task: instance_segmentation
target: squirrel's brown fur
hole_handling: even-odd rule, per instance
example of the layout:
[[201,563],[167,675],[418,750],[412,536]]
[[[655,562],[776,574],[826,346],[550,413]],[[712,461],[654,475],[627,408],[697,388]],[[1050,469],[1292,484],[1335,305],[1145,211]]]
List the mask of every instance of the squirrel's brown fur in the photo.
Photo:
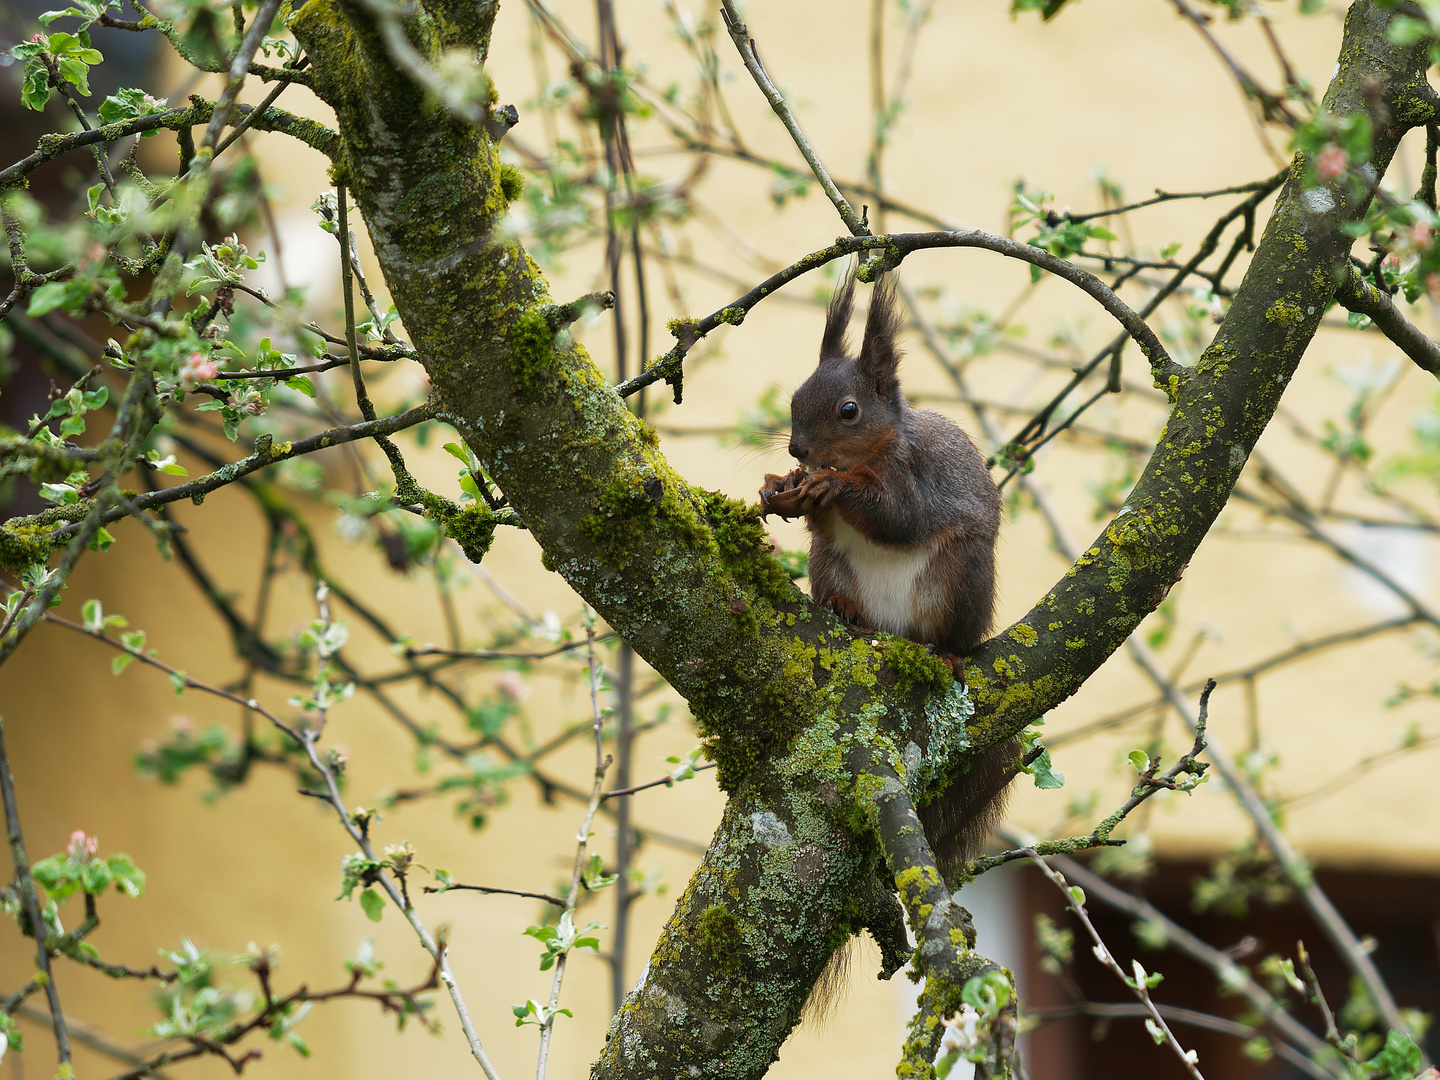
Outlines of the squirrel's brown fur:
[[[995,595],[994,560],[1002,500],[977,449],[963,430],[939,413],[913,409],[902,395],[898,379],[901,318],[893,276],[882,277],[873,290],[859,357],[851,356],[846,338],[856,287],[852,271],[837,288],[829,306],[818,367],[792,397],[790,453],[802,464],[786,476],[767,475],[760,493],[762,509],[789,518],[803,515],[811,536],[809,567],[812,596],[857,626],[891,633],[934,646],[960,677],[960,659],[983,640],[991,628]],[[974,854],[1004,807],[1006,789],[1015,772],[1016,744],[1007,741],[990,749],[919,813],[941,868],[955,866]],[[820,980],[810,1006],[833,991],[838,971],[833,963]]]

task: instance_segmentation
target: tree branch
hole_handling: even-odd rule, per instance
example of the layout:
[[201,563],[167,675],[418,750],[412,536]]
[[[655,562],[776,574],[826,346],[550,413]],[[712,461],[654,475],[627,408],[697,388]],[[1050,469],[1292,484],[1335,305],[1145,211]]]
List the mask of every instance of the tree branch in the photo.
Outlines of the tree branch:
[[1401,312],[1389,295],[1362,277],[1354,265],[1349,265],[1336,290],[1336,298],[1346,309],[1369,317],[1374,324],[1421,369],[1440,379],[1440,346],[1430,339]]

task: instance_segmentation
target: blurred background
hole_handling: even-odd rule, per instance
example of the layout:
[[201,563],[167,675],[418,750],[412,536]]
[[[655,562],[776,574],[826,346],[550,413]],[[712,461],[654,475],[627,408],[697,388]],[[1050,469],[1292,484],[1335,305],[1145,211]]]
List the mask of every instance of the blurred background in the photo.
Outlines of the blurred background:
[[[1338,310],[1327,318],[1227,509],[1172,594],[1137,635],[1157,669],[1122,650],[1043,728],[1062,789],[1017,782],[1008,825],[1014,839],[1084,833],[1127,797],[1135,748],[1173,759],[1191,744],[1164,696],[1216,678],[1210,730],[1258,785],[1407,1008],[1440,1007],[1440,808],[1434,793],[1440,442],[1434,383],[1382,337]],[[480,567],[403,512],[374,513],[361,498],[385,477],[383,458],[358,444],[275,469],[170,513],[186,530],[169,559],[129,520],[111,550],[83,561],[56,613],[77,622],[88,599],[125,618],[167,665],[283,709],[297,690],[263,654],[294,658],[325,579],[358,692],[331,715],[329,736],[344,747],[349,802],[378,809],[377,843],[411,842],[419,864],[467,883],[552,894],[568,880],[592,756],[582,606],[524,531],[502,528]],[[1031,239],[1051,211],[1098,212],[1166,192],[1207,192],[1268,180],[1289,160],[1288,131],[1263,120],[1213,45],[1168,2],[1084,0],[1047,23],[1006,3],[838,2],[755,6],[745,13],[763,61],[831,172],[879,232],[969,226]],[[670,347],[667,319],[708,314],[845,230],[739,60],[715,9],[656,0],[600,6],[512,2],[500,11],[486,71],[520,118],[502,148],[528,181],[511,219],[560,300],[613,287],[621,304],[574,327],[598,365],[619,377]],[[430,965],[393,909],[378,925],[336,895],[349,842],[324,804],[295,794],[304,774],[241,710],[138,664],[112,675],[113,647],[46,624],[0,674],[0,704],[31,856],[61,852],[76,829],[132,856],[149,877],[143,898],[106,897],[93,942],[107,960],[145,968],[187,938],[223,956],[278,945],[277,986],[339,987],[365,939],[400,986],[424,982]],[[911,399],[955,417],[996,461],[1008,503],[1000,550],[999,628],[1026,612],[1122,503],[1166,417],[1138,351],[1125,352],[1121,393],[1104,393],[1109,364],[1089,365],[1117,328],[1073,287],[981,250],[913,254],[900,272],[912,316],[902,377]],[[1254,829],[1217,777],[1193,794],[1156,797],[1121,830],[1131,843],[1087,862],[1246,964],[1306,942],[1336,1005],[1350,994],[1346,970],[1256,848]],[[765,472],[786,472],[786,401],[813,366],[833,273],[803,277],[692,352],[680,407],[658,386],[639,402],[672,463],[695,485],[752,500]],[[1086,1015],[1076,1002],[1129,1000],[1080,946],[1060,976],[1036,936],[1037,914],[1065,925],[1064,900],[1036,874],[1011,866],[961,891],[980,927],[980,949],[1012,967],[1039,1026],[1025,1037],[1032,1078],[1183,1074],[1133,1019]],[[300,320],[341,329],[338,247],[312,205],[331,189],[321,156],[282,136],[250,134],[231,153],[212,239],[233,232],[267,259],[246,283],[282,303],[276,312],[238,303],[229,332],[295,353]],[[514,1025],[511,1007],[550,992],[529,927],[547,916],[535,899],[454,891],[417,900],[426,922],[448,927],[453,963],[488,1051],[506,1077],[533,1067],[536,1030]],[[720,816],[724,798],[705,772],[632,795],[624,985],[631,985]],[[428,1075],[474,1068],[447,1000],[436,1001],[439,1039],[354,1000],[317,1008],[299,1028],[315,1057],[264,1042],[255,1076]],[[1251,195],[1259,230],[1272,202],[1253,188],[1100,219],[1077,261],[1114,279],[1136,309]],[[792,1036],[771,1076],[889,1075],[915,997],[909,981],[877,982],[878,956],[867,941],[839,1010]],[[1213,41],[1266,85],[1323,88],[1335,66],[1344,5],[1308,16],[1276,2],[1265,24],[1204,4]],[[20,428],[109,331],[16,316],[7,321],[0,419]],[[242,426],[238,451],[199,419],[164,445],[195,477],[242,453],[256,434],[311,432],[355,411],[343,369]],[[1191,364],[1211,337],[1248,260],[1238,213],[1209,262],[1150,317],[1176,358]],[[161,38],[96,28],[95,101],[123,85],[169,99],[218,94],[219,77],[190,70]],[[64,1006],[102,1046],[144,1053],[160,1015],[151,986],[65,968]],[[551,1075],[580,1076],[599,1050],[613,1005],[614,960],[577,953],[566,979]],[[631,785],[661,779],[681,766],[699,742],[683,701],[636,662]],[[1166,973],[1159,1000],[1227,1018],[1244,1012],[1208,972],[1171,952],[1146,952],[1122,912],[1095,913],[1112,950]],[[1177,1029],[1212,1077],[1304,1075],[1214,1024]],[[452,431],[398,439],[422,484],[458,498]],[[82,197],[95,163],[76,153],[35,174],[30,194],[58,217]],[[10,89],[0,119],[5,165],[66,119],[58,101],[37,116]],[[428,388],[420,365],[401,360],[366,375],[382,414],[417,404]],[[50,1069],[44,1012],[20,1014],[29,1048],[0,1062],[0,1076],[43,1076]],[[0,994],[33,973],[29,939],[0,939]],[[1412,132],[1388,178],[1407,198],[1420,179],[1425,137]],[[601,892],[580,913],[613,951],[614,896]],[[79,1076],[114,1076],[127,1067],[92,1044],[77,1051]],[[304,86],[289,86],[277,105],[331,124],[334,118]],[[137,151],[154,170],[173,172],[177,141],[164,131]],[[40,8],[6,0],[3,33],[26,40]],[[361,225],[351,218],[379,313],[390,301]],[[623,102],[624,140],[598,120],[607,90]],[[594,844],[613,866],[618,823],[601,816]],[[598,645],[613,689],[627,672],[616,642]],[[805,549],[803,525],[774,521],[781,550]],[[172,1068],[168,1075],[229,1075],[213,1058]],[[18,483],[5,492],[11,514],[43,506]],[[204,31],[204,5],[178,3],[171,17]],[[550,660],[485,660],[474,652],[550,653]],[[626,72],[622,85],[596,82],[595,59]],[[1433,334],[1434,304],[1422,296],[1410,316]],[[256,104],[269,89],[252,79],[241,99]],[[254,989],[241,965],[219,981]],[[1026,424],[1059,395],[1047,427]]]

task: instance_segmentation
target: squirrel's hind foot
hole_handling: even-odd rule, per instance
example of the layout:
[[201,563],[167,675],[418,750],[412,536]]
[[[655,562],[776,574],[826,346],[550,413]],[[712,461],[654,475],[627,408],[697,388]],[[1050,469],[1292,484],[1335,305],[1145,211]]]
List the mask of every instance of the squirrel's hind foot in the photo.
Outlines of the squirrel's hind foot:
[[859,607],[849,598],[841,594],[834,594],[825,600],[825,605],[836,615],[850,627],[858,632],[873,633],[874,629],[861,624],[862,617]]
[[964,675],[964,657],[959,655],[947,652],[930,645],[925,646],[932,650],[936,656],[950,667],[954,681],[962,687],[966,685]]

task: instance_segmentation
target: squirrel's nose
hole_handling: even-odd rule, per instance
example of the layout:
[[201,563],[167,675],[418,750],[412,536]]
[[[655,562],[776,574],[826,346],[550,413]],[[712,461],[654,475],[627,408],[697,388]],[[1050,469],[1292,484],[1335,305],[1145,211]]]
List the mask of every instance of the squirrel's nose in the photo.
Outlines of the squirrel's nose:
[[793,435],[788,443],[788,448],[790,455],[798,460],[803,461],[808,456],[809,448],[806,444],[798,440]]

